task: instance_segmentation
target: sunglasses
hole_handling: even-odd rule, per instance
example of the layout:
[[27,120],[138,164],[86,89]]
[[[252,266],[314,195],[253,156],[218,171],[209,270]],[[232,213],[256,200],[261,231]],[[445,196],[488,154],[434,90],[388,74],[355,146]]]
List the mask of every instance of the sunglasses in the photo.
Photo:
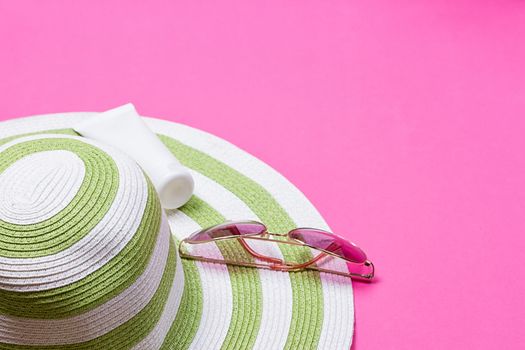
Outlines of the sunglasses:
[[[335,234],[315,228],[297,228],[285,233],[270,233],[264,224],[254,221],[240,221],[238,222],[228,222],[198,231],[181,241],[179,248],[179,253],[181,257],[203,261],[250,267],[255,267],[290,272],[308,269],[367,280],[371,280],[374,276],[374,264],[368,260],[365,252],[353,243]],[[211,253],[198,254],[196,247],[202,244],[213,242],[220,246],[225,241],[237,241],[247,254],[229,254],[227,258],[214,258]],[[284,251],[291,251],[290,246],[298,247],[293,254],[275,254],[275,250],[269,249],[268,243],[275,243],[288,246]],[[335,264],[329,262],[330,258],[342,259],[346,264],[348,269],[337,269]],[[189,244],[192,249],[187,249]]]

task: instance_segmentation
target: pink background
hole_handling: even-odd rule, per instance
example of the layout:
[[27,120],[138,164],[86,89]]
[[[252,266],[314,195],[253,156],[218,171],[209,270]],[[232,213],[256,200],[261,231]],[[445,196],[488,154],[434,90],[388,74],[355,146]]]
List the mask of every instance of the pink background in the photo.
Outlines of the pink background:
[[378,266],[379,280],[373,285],[355,284],[357,319],[355,349],[522,349],[525,342],[525,284],[524,273],[525,223],[525,2],[520,0],[380,1],[345,0],[289,1],[193,1],[0,1],[0,115],[2,119],[60,111],[100,111],[132,100],[142,114],[177,121],[212,132],[233,142],[271,164],[305,192],[335,230],[363,245]]

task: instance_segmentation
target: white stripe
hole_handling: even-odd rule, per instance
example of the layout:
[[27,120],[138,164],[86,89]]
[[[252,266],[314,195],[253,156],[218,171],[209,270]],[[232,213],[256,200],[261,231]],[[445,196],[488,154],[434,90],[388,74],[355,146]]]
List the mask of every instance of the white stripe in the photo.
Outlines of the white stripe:
[[[109,210],[101,221],[84,237],[70,247],[56,254],[35,258],[14,258],[0,257],[0,287],[7,290],[22,291],[38,291],[61,287],[79,280],[100,268],[120,252],[134,236],[140,224],[147,203],[148,189],[145,177],[140,168],[129,158],[121,153],[110,148],[93,143],[83,138],[60,135],[36,135],[17,139],[0,147],[0,152],[16,144],[27,141],[46,138],[69,138],[85,142],[100,148],[112,157],[118,169],[119,177],[119,186],[113,202]],[[122,218],[133,218],[129,220],[122,220]]]
[[253,220],[257,221],[260,220],[245,203],[232,193],[213,180],[205,176],[200,173],[190,169],[190,171],[195,181],[195,195],[203,200],[217,211],[228,220]]
[[25,134],[48,130],[67,128],[71,128],[76,123],[84,119],[97,114],[92,112],[73,112],[71,113],[66,113],[50,114],[35,116],[24,118],[13,119],[1,122],[0,135],[0,139],[10,137],[12,136]]
[[85,166],[81,159],[75,154],[69,151],[56,150],[36,153],[28,155],[12,164],[0,174],[0,220],[19,225],[31,225],[47,220],[62,211],[76,196],[83,182],[85,174]]
[[163,215],[160,231],[150,260],[144,271],[131,286],[118,295],[94,309],[79,315],[62,319],[32,319],[0,315],[0,342],[24,345],[56,345],[71,344],[89,341],[105,334],[123,324],[138,314],[151,300],[159,286],[166,266],[169,251],[170,233],[167,218]]

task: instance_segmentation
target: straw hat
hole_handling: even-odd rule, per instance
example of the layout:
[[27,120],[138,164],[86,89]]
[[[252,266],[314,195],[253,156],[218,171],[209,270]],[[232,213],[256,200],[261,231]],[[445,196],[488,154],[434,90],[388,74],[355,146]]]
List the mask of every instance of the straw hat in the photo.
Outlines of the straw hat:
[[[90,113],[69,113],[26,118],[0,123],[0,349],[349,349],[352,341],[354,318],[352,287],[349,278],[312,271],[289,273],[230,266],[179,259],[176,243],[198,229],[232,219],[252,219],[264,222],[271,231],[282,232],[298,226],[328,228],[323,219],[301,192],[270,167],[229,143],[207,133],[174,123],[147,118],[148,125],[161,136],[162,140],[192,172],[196,186],[195,196],[180,210],[163,212],[151,183],[138,166],[128,156],[109,147],[75,135],[71,128],[76,122],[90,117]],[[214,254],[226,256],[236,253],[223,247],[215,249]]]

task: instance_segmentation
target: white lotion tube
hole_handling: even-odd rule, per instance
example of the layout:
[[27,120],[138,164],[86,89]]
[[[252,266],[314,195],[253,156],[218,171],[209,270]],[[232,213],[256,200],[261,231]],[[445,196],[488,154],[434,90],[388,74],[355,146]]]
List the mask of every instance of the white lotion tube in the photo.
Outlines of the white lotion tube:
[[167,209],[175,209],[185,204],[193,194],[194,186],[194,181],[190,173],[177,159],[148,127],[136,111],[132,104],[127,104],[99,114],[80,123],[74,128],[76,132],[85,137],[102,142],[117,148],[131,156],[142,168],[152,181],[156,189],[163,207]]

